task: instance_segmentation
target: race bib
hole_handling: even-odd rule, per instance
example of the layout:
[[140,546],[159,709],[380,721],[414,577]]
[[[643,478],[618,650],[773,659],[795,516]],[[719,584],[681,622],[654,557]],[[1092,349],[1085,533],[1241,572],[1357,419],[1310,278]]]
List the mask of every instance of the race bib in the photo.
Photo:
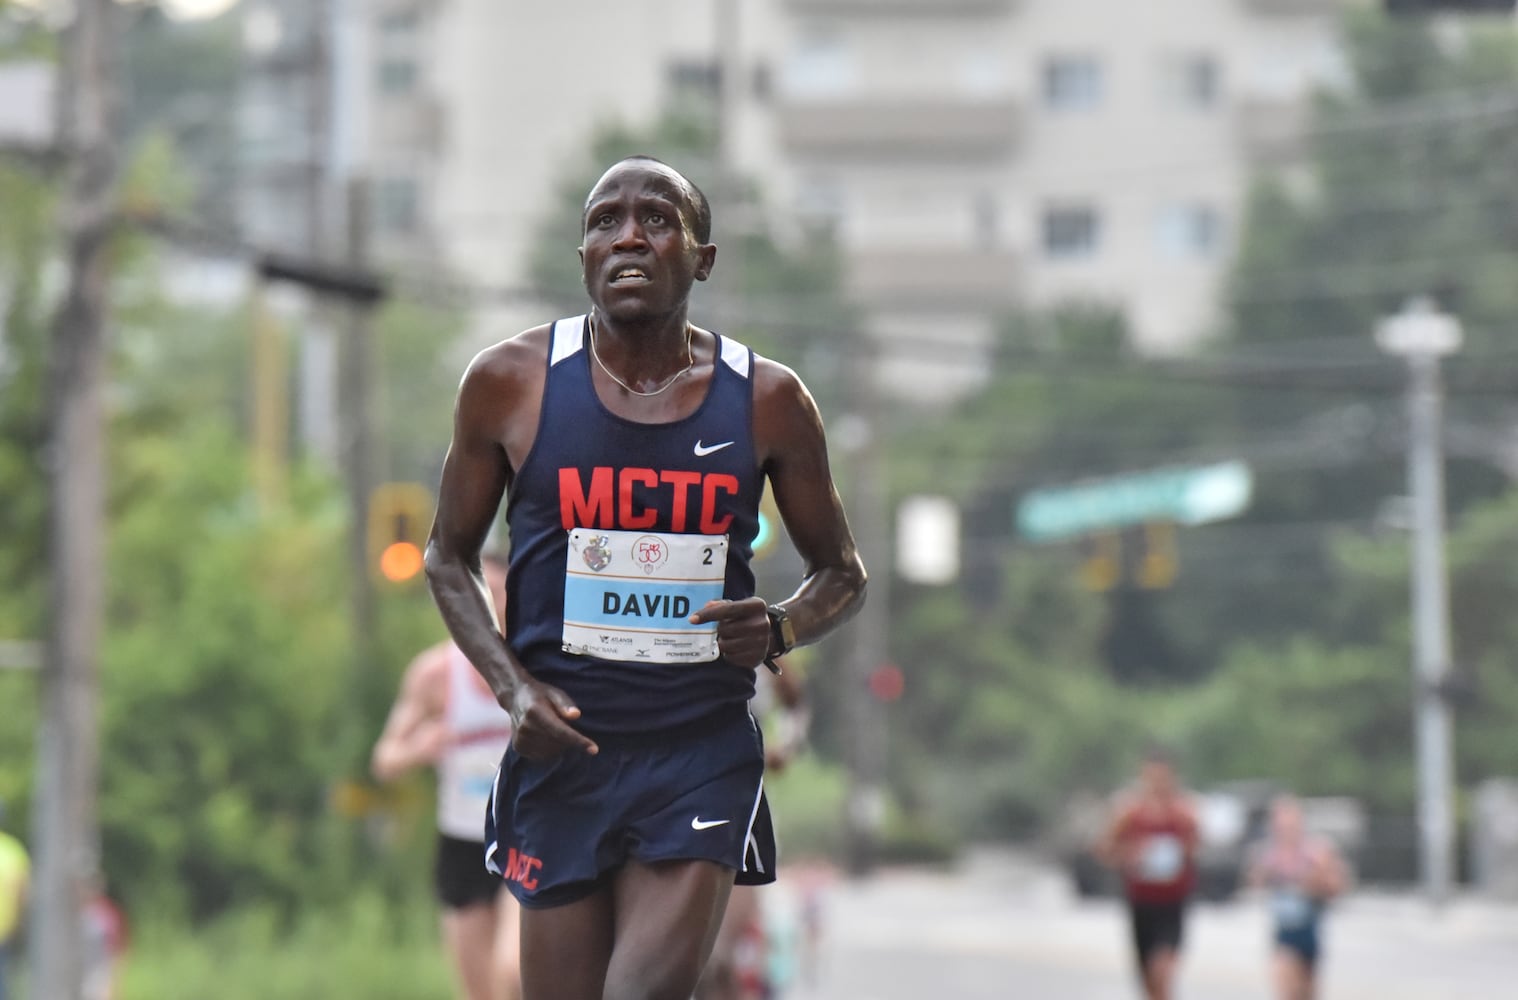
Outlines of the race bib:
[[1149,837],[1144,844],[1140,855],[1139,874],[1143,881],[1157,883],[1172,882],[1178,878],[1184,866],[1184,849],[1180,839],[1170,835],[1155,835]]
[[564,602],[563,648],[566,652],[617,661],[657,663],[707,662],[717,658],[717,624],[691,625],[687,617],[710,601],[723,598],[728,542],[726,535],[660,534],[621,530],[573,529],[569,533]]

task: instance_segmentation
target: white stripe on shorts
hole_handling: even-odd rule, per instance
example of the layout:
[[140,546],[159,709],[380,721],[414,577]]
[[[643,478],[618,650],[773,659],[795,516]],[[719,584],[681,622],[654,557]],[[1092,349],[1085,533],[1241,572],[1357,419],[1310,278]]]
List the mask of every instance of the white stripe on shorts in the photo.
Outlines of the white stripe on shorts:
[[759,873],[765,874],[757,843],[753,835],[753,828],[759,807],[763,797],[763,779],[761,775],[758,789],[751,812],[746,831],[744,843],[744,856],[742,870],[748,871],[748,857],[751,851],[754,859],[754,865]]

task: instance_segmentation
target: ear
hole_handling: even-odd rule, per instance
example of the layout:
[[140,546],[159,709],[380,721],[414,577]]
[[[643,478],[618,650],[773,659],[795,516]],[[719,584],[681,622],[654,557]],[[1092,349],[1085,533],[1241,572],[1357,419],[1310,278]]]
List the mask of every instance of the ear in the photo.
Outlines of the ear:
[[577,254],[579,258],[582,284],[588,291],[589,285],[584,272],[585,254],[585,250],[583,246],[577,247]]
[[697,247],[697,264],[694,276],[697,281],[707,281],[714,267],[717,249],[716,244],[706,244]]

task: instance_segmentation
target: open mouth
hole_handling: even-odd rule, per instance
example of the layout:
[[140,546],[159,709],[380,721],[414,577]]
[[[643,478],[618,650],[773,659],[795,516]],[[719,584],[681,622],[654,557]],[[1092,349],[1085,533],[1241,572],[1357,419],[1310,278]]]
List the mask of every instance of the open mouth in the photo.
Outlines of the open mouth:
[[625,267],[618,270],[612,275],[610,283],[612,287],[626,287],[646,283],[650,280],[644,271],[637,267]]

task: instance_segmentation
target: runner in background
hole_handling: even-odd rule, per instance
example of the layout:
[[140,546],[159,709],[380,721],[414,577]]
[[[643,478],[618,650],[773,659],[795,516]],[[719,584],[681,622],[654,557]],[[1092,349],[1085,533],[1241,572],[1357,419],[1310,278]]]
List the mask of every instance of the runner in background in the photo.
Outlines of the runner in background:
[[1098,853],[1121,874],[1130,914],[1134,948],[1143,989],[1148,1000],[1171,1000],[1184,932],[1185,909],[1196,882],[1195,856],[1199,838],[1198,822],[1190,794],[1181,787],[1168,756],[1153,749],[1144,760],[1136,786],[1119,798]]
[[83,1000],[116,1000],[121,966],[130,938],[125,914],[111,897],[105,879],[97,877],[81,914],[84,928],[84,969]]
[[1310,834],[1305,829],[1301,804],[1294,796],[1281,796],[1272,803],[1269,835],[1250,865],[1249,883],[1269,893],[1274,935],[1273,977],[1276,996],[1283,1000],[1313,1000],[1316,994],[1316,983],[1321,954],[1321,920],[1329,902],[1348,887],[1348,870],[1333,842]]
[[[467,1000],[517,1000],[520,996],[518,906],[499,877],[486,870],[484,840],[485,816],[497,766],[511,738],[510,720],[476,670],[450,640],[421,652],[408,668],[382,734],[371,753],[371,770],[377,780],[388,782],[417,767],[436,767],[438,790],[435,889],[442,911],[443,937],[458,986]],[[482,558],[483,571],[501,621],[505,613],[505,559],[487,553]]]

